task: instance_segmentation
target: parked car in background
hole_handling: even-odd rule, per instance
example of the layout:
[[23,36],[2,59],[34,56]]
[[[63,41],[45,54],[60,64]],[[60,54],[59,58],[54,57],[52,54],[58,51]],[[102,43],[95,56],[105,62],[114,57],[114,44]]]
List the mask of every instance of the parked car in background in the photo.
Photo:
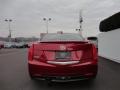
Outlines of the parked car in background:
[[98,38],[96,37],[87,37],[87,41],[88,40],[95,45],[98,50]]
[[4,42],[4,48],[13,48],[15,44],[16,43],[10,42]]
[[19,42],[15,44],[16,48],[28,48],[28,44],[24,42]]
[[97,74],[97,66],[98,68],[97,60],[98,58],[97,51],[94,44],[87,42],[81,35],[72,33],[73,34],[68,34],[62,33],[64,34],[59,34],[53,33],[55,34],[47,34],[43,37],[41,41],[37,43],[34,43],[29,49],[28,55],[28,59],[29,73],[31,78],[33,79],[37,77],[38,78],[50,81],[72,81],[88,79],[95,78]]
[[24,43],[24,48],[29,48],[28,43]]
[[0,49],[2,49],[2,45],[0,43]]
[[32,46],[33,42],[29,42],[28,45],[29,48]]
[[16,43],[16,48],[23,48],[24,44],[20,42],[18,43]]
[[4,44],[1,40],[0,43],[0,49],[4,48]]

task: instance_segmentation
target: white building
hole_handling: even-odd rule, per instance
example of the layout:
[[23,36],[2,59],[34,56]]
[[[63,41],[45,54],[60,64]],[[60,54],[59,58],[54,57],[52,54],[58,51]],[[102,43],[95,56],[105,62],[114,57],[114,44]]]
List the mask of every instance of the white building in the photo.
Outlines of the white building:
[[101,35],[100,33],[98,37],[98,41],[99,55],[101,56],[109,59],[120,63],[120,12],[102,21],[100,25],[100,31],[102,31]]

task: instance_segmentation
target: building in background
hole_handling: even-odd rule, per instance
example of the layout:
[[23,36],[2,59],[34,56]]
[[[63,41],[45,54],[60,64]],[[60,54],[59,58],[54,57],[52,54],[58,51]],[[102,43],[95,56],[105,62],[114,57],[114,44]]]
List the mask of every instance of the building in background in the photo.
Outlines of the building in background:
[[120,63],[120,12],[117,13],[102,21],[101,20],[100,27],[100,31],[103,32],[99,34],[98,39],[98,43],[99,55],[101,56],[109,59]]
[[42,40],[42,38],[48,33],[40,33],[40,40]]

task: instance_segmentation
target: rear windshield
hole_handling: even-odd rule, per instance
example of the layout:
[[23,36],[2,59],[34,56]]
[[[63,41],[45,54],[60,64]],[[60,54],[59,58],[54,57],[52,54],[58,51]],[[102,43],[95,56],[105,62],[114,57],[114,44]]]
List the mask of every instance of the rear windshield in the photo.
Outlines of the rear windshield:
[[41,41],[83,41],[84,40],[82,36],[78,34],[46,34],[42,39]]

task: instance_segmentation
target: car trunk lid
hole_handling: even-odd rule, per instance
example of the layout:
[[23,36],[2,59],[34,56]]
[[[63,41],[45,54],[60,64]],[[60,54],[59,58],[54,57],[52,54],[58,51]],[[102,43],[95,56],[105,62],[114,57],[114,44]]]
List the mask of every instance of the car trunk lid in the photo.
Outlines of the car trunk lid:
[[75,41],[77,42],[73,41],[75,42],[71,41],[72,42],[68,41],[70,42],[40,42],[39,44],[35,44],[34,47],[34,56],[38,58],[39,59],[44,59],[44,61],[57,61],[61,62],[68,61],[79,61],[83,59],[93,58],[92,57],[92,45],[86,42],[81,42],[81,41],[79,42]]

